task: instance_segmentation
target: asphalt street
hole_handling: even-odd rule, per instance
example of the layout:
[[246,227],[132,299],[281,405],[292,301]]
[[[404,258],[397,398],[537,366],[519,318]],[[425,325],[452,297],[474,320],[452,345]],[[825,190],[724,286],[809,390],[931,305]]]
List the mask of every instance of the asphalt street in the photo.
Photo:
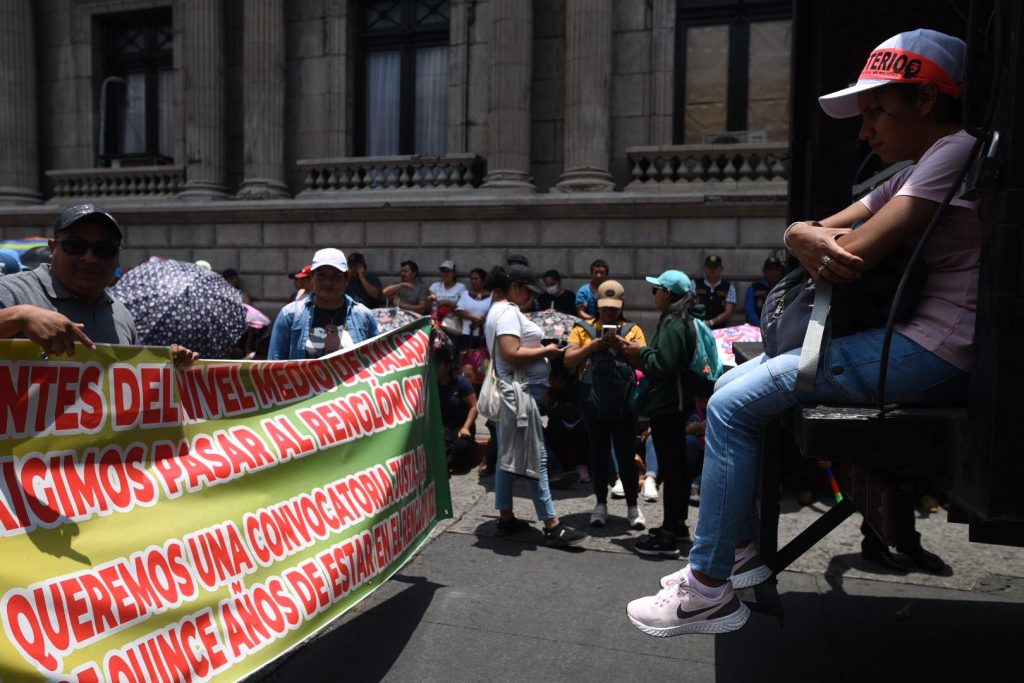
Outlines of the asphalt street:
[[[430,542],[396,576],[316,638],[252,680],[265,681],[714,681],[725,683],[752,681],[960,681],[1019,680],[1024,651],[1024,549],[968,543],[966,527],[946,523],[944,512],[919,518],[925,546],[941,555],[951,567],[944,577],[915,572],[898,576],[859,558],[859,515],[853,516],[777,578],[782,614],[754,613],[745,628],[731,634],[651,638],[632,627],[624,611],[628,600],[657,591],[659,577],[682,566],[679,561],[642,559],[630,549],[637,532],[627,529],[624,501],[610,501],[609,526],[595,532],[579,550],[567,551],[544,547],[540,527],[513,538],[496,538],[491,478],[480,479],[472,472],[451,478],[455,516],[437,527]],[[565,522],[585,529],[593,501],[588,484],[556,492],[556,505]],[[828,508],[824,498],[808,508],[784,501],[779,540],[786,541]],[[516,508],[521,518],[532,519],[532,508],[523,488],[517,489]],[[660,503],[643,504],[650,524],[660,523]],[[740,596],[753,602],[759,597],[748,589]]]

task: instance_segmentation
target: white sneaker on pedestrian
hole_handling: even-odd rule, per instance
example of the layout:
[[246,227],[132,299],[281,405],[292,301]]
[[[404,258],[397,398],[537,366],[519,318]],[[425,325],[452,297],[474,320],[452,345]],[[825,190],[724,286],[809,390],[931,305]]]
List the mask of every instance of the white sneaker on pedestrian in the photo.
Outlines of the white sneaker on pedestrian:
[[607,520],[607,505],[599,503],[595,505],[590,517],[590,525],[597,527],[604,527]]
[[627,518],[630,528],[637,530],[644,530],[646,523],[646,519],[643,513],[635,504],[634,506],[629,506],[627,510]]
[[[761,559],[754,543],[749,543],[746,547],[736,550],[734,564],[730,578],[730,582],[735,589],[740,589],[752,587],[764,582],[772,576],[772,571]],[[687,572],[687,565],[681,569],[661,578],[660,585],[664,588],[677,584]]]
[[657,502],[659,495],[655,477],[648,475],[645,479],[642,489],[642,498],[647,502]]
[[631,601],[627,607],[627,614],[632,624],[648,635],[663,637],[693,633],[724,633],[740,629],[749,620],[750,610],[738,598],[732,585],[728,582],[722,587],[720,598],[707,598],[690,585],[690,576],[686,572],[677,583],[661,590],[658,594]]
[[623,485],[621,478],[618,478],[612,488],[610,494],[612,498],[620,499],[625,497]]

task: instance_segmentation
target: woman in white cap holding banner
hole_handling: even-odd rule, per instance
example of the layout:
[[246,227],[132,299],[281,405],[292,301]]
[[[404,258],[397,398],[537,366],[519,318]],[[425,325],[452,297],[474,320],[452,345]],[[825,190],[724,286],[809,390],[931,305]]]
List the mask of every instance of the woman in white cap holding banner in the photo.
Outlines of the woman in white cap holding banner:
[[[793,223],[784,237],[788,248],[814,278],[841,285],[860,276],[899,248],[920,238],[937,212],[950,198],[921,254],[929,274],[913,314],[895,329],[888,361],[886,400],[922,404],[956,404],[965,401],[971,362],[982,229],[973,202],[959,196],[959,178],[977,151],[976,140],[961,129],[960,116],[966,46],[961,39],[924,29],[898,34],[878,46],[869,56],[856,85],[819,98],[824,112],[834,118],[862,117],[860,136],[884,162],[915,161],[861,200],[827,219]],[[628,618],[642,631],[655,636],[733,631],[745,625],[750,610],[738,600],[733,589],[752,586],[772,576],[752,544],[752,524],[763,428],[778,415],[801,402],[875,404],[884,329],[876,328],[831,340],[821,355],[812,391],[801,393],[795,389],[801,348],[770,358],[760,356],[721,376],[708,406],[706,444],[698,522],[688,566],[663,578],[661,593],[632,601],[627,607]],[[907,554],[921,549],[915,534],[909,547],[896,547]]]
[[341,249],[325,248],[316,252],[311,263],[311,294],[303,299],[289,303],[281,310],[274,323],[267,360],[318,358],[379,334],[376,320],[369,310],[345,293],[349,277],[347,260]]

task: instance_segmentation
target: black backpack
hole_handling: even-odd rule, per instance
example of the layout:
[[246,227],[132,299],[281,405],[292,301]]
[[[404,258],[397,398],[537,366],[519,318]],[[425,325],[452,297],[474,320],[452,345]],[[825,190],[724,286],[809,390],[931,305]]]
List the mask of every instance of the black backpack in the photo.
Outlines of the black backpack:
[[[636,383],[636,375],[634,370],[621,353],[609,349],[592,353],[588,358],[586,367],[580,384],[582,406],[585,413],[590,416],[604,418],[622,417],[631,413],[628,404],[629,397]],[[578,322],[577,324],[589,334],[593,340],[599,339],[598,333],[594,326],[586,322]],[[624,323],[619,331],[619,335],[624,336],[634,327],[634,323]]]

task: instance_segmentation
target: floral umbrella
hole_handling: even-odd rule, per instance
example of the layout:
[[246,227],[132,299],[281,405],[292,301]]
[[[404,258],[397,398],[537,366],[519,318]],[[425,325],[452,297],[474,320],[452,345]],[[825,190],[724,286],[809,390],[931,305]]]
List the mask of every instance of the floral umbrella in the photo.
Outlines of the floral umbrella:
[[581,318],[560,312],[553,309],[547,309],[540,311],[526,312],[525,317],[535,323],[541,328],[544,340],[566,341],[573,326],[582,320]]
[[733,342],[762,342],[761,328],[748,324],[712,330],[716,341],[719,355],[724,365],[735,366],[736,362],[732,347]]
[[239,340],[246,328],[246,308],[239,293],[219,274],[188,262],[172,260],[146,262],[128,271],[110,292],[128,308],[135,320],[140,343],[151,345],[167,345],[176,343],[198,352],[205,358],[220,358]]

